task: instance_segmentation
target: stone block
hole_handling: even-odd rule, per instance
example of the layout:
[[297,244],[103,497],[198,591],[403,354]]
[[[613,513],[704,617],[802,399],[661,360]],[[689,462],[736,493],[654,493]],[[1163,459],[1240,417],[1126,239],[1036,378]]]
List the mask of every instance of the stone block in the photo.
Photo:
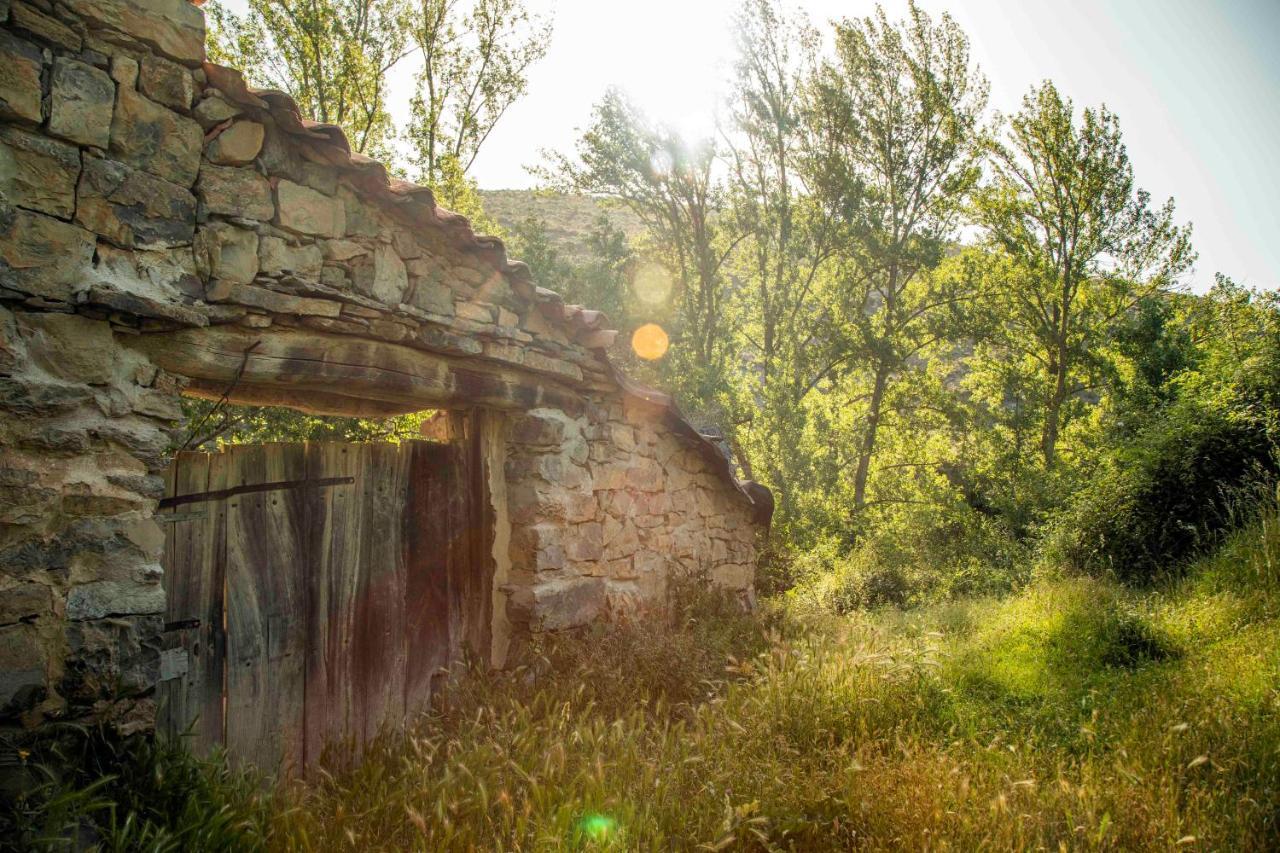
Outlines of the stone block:
[[15,720],[45,699],[48,693],[46,679],[47,653],[35,625],[19,624],[0,628],[0,720]]
[[446,286],[427,279],[416,279],[410,298],[410,304],[423,310],[450,317],[454,311],[453,292]]
[[210,165],[206,163],[201,166],[196,187],[196,194],[206,212],[227,216],[233,216],[265,222],[273,220],[275,213],[275,205],[269,181],[261,175],[251,169]]
[[115,89],[115,84],[107,73],[84,63],[64,57],[57,57],[54,62],[51,85],[49,133],[80,144],[105,149],[110,139]]
[[170,249],[147,251],[120,249],[105,243],[99,243],[93,272],[94,292],[109,290],[146,300],[145,304],[134,307],[187,324],[202,325],[199,310],[184,307],[179,301],[182,295],[202,296],[205,283],[198,277],[192,246],[186,246]]
[[50,299],[69,301],[74,290],[81,285],[91,266],[95,242],[92,234],[81,228],[41,214],[0,205],[0,285],[25,293]]
[[323,261],[320,248],[314,244],[299,246],[295,246],[280,238],[272,236],[264,236],[259,243],[260,270],[265,275],[277,276],[287,272],[309,279],[319,279]]
[[170,248],[190,244],[194,235],[196,199],[186,188],[112,160],[86,155],[78,189],[77,222],[121,248]]
[[564,441],[566,433],[566,421],[556,413],[544,410],[530,412],[515,419],[511,427],[509,439],[512,443],[537,446],[558,446]]
[[557,579],[538,584],[511,597],[510,602],[518,611],[522,611],[516,621],[526,621],[535,629],[552,631],[578,627],[592,623],[602,616],[606,607],[605,580],[595,577]]
[[579,561],[597,561],[601,559],[603,553],[602,532],[601,525],[596,522],[589,522],[575,525],[566,530],[566,541],[565,551],[569,559]]
[[195,84],[190,70],[168,60],[149,54],[142,61],[138,84],[143,94],[155,102],[185,112],[190,109],[195,93]]
[[39,48],[4,31],[0,31],[0,118],[12,119],[37,124],[42,121],[42,96],[41,75],[43,64],[43,54]]
[[321,245],[325,260],[334,261],[346,261],[365,254],[369,251],[367,247],[354,241],[342,239],[322,241]]
[[138,695],[151,690],[158,680],[163,618],[158,615],[71,622],[66,629],[68,656],[64,677],[59,684],[60,692],[72,701],[91,702],[110,695]]
[[193,115],[203,128],[208,130],[241,114],[241,109],[227,101],[216,89],[208,89],[204,97],[196,105],[193,111]]
[[83,18],[147,44],[167,57],[192,67],[199,66],[204,59],[205,26],[203,13],[187,0],[65,0],[65,5]]
[[205,155],[209,161],[219,165],[232,166],[240,166],[252,162],[261,150],[264,138],[264,129],[261,123],[245,120],[233,123],[210,141],[206,146]]
[[80,170],[80,152],[75,147],[12,127],[2,127],[0,131],[0,196],[11,204],[64,218],[70,218],[75,208],[75,186]]
[[51,615],[53,598],[51,588],[41,583],[21,583],[16,586],[0,591],[0,627],[23,621],[28,621]]
[[12,24],[17,28],[30,33],[53,44],[72,52],[80,52],[83,40],[81,35],[60,21],[40,11],[28,3],[14,0],[10,8]]
[[19,314],[19,328],[32,362],[52,376],[69,381],[90,384],[106,384],[111,380],[116,359],[114,340],[109,323],[72,314],[39,312]]
[[228,223],[217,222],[202,228],[196,234],[194,250],[197,269],[204,278],[227,285],[247,284],[253,281],[257,274],[259,265],[258,248],[259,238],[255,232],[233,226]]
[[281,314],[338,318],[341,312],[341,304],[333,301],[296,296],[275,291],[260,287],[245,285],[238,285],[229,289],[224,298],[229,301]]
[[129,88],[118,86],[115,110],[111,125],[110,152],[127,164],[184,187],[190,187],[195,181],[200,167],[203,133],[198,123],[158,104]]
[[468,301],[458,301],[455,306],[455,312],[458,317],[482,324],[492,324],[494,320],[492,307]]
[[408,286],[407,272],[404,263],[389,245],[380,244],[369,254],[361,256],[352,261],[351,273],[354,289],[358,292],[390,305],[397,305],[401,303]]
[[335,238],[344,236],[346,229],[346,214],[343,201],[337,198],[332,198],[305,186],[286,180],[281,180],[277,187],[278,223],[281,227],[304,235]]
[[139,63],[131,57],[121,54],[112,57],[110,64],[110,74],[113,80],[121,86],[128,88],[136,88],[139,74]]
[[99,619],[109,616],[115,616],[164,613],[165,605],[164,589],[159,584],[124,580],[88,582],[72,587],[67,598],[67,618],[73,620],[84,620]]

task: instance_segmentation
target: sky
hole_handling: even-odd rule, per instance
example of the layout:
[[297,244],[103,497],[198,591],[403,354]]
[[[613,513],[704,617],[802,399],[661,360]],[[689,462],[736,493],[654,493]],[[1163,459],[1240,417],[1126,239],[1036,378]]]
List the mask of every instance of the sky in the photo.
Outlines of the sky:
[[[1200,258],[1189,281],[1197,291],[1205,289],[1219,271],[1251,287],[1280,288],[1280,22],[1279,0],[922,0],[919,5],[934,16],[948,10],[971,38],[973,57],[991,82],[990,108],[1011,114],[1032,85],[1048,77],[1080,107],[1105,103],[1120,119],[1139,185],[1159,201],[1174,196],[1180,221],[1191,221]],[[483,189],[526,188],[537,184],[526,168],[540,163],[543,149],[570,152],[595,103],[611,84],[625,89],[646,112],[692,136],[708,132],[723,94],[733,48],[730,28],[736,0],[526,0],[531,10],[553,17],[554,31],[546,57],[530,70],[528,95],[510,109],[479,155],[471,173]],[[823,27],[832,19],[871,13],[874,0],[784,0],[785,5]],[[400,67],[391,84],[393,114],[403,118],[413,77],[409,67]],[[884,0],[891,18],[903,16],[907,0]]]

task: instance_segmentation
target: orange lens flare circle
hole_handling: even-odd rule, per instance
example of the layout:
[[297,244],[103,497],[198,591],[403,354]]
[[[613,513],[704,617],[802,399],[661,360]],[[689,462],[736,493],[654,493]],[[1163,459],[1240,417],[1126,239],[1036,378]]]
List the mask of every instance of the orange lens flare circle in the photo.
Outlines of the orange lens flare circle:
[[633,333],[631,343],[633,351],[642,359],[652,361],[662,358],[666,353],[669,347],[669,337],[662,327],[654,323],[648,323],[637,328]]

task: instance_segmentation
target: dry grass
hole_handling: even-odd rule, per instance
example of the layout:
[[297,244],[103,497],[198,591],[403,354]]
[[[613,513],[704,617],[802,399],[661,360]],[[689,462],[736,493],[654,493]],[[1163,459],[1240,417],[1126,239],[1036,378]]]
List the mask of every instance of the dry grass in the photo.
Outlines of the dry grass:
[[1273,510],[1174,586],[1139,594],[1094,579],[1042,578],[1011,599],[969,601],[926,610],[837,617],[776,612],[763,619],[742,617],[708,600],[692,603],[669,633],[631,629],[562,641],[543,650],[538,665],[507,674],[473,674],[409,734],[382,739],[353,767],[276,792],[267,803],[234,784],[201,796],[226,796],[220,812],[233,830],[202,849],[381,850],[745,849],[750,850],[896,849],[1235,850],[1275,848],[1280,833],[1280,522]]

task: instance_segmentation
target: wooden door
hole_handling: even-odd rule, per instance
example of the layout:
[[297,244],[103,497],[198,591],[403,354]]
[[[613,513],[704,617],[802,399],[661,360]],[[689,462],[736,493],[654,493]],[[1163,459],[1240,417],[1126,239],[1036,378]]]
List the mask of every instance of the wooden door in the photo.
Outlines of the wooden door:
[[428,701],[442,671],[468,653],[487,659],[489,644],[492,526],[477,435],[449,444],[416,441],[392,444],[299,443],[237,446],[218,453],[180,452],[171,466],[159,517],[166,529],[165,565],[168,606],[159,690],[161,727],[172,735],[190,731],[197,751],[222,743],[233,757],[272,770],[304,767],[317,761],[330,742],[363,743],[385,728],[396,728]]

